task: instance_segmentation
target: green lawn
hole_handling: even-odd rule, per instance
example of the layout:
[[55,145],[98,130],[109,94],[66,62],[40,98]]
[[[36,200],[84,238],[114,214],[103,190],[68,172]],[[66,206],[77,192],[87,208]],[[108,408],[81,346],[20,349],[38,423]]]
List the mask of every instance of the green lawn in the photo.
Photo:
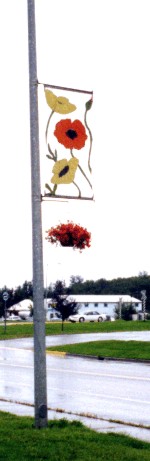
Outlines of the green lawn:
[[81,423],[76,421],[70,422],[64,419],[60,420],[49,421],[48,428],[39,430],[33,427],[34,420],[31,418],[14,416],[8,413],[0,412],[0,460],[3,461],[82,461],[150,461],[150,444],[130,437],[116,434],[106,434],[98,433],[85,427]]
[[146,360],[150,360],[150,342],[130,341],[107,340],[105,341],[98,341],[83,343],[66,345],[62,346],[52,347],[47,348],[48,351],[58,351],[73,354],[89,356],[95,356],[101,358],[105,358],[109,357],[113,358],[132,359]]
[[[124,331],[137,331],[150,330],[150,321],[128,321],[118,320],[114,322],[109,322],[97,323],[99,322],[91,323],[77,323],[73,324],[69,322],[64,322],[64,334],[87,333],[105,332]],[[0,325],[0,339],[9,339],[19,337],[17,338],[24,337],[29,337],[33,336],[33,323],[29,324],[25,323],[23,324],[19,323],[10,325],[7,321],[6,328],[6,335],[4,329],[4,325]],[[46,322],[46,335],[63,334],[61,330],[61,322],[55,323],[50,323]]]

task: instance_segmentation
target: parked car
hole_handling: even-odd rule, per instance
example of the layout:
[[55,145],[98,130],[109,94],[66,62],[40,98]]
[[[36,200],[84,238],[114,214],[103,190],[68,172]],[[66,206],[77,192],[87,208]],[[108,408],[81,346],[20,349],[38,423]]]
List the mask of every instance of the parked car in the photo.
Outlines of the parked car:
[[9,321],[20,321],[21,320],[20,316],[12,314],[6,319]]
[[87,322],[94,322],[96,321],[101,322],[107,319],[105,314],[100,314],[99,312],[95,311],[89,311],[89,312],[74,314],[76,315],[69,316],[69,321],[74,322],[82,322],[86,321]]

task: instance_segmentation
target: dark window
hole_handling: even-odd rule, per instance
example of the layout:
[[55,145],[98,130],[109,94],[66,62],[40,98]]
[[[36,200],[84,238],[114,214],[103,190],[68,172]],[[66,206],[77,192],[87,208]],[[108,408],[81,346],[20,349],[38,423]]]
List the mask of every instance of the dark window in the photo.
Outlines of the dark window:
[[108,303],[104,303],[104,307],[108,307]]
[[93,304],[95,305],[93,306],[98,307],[98,303],[97,302]]
[[85,307],[88,307],[89,303],[85,303]]

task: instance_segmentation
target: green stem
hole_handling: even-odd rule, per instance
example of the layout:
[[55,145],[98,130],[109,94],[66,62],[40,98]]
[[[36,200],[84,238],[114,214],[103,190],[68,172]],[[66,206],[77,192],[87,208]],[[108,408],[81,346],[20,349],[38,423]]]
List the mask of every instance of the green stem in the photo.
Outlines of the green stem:
[[48,131],[51,118],[54,112],[53,109],[48,119],[48,121],[46,127],[45,136],[46,140],[46,144],[48,144],[47,139]]
[[[82,168],[78,163],[78,167],[83,175],[87,181],[89,185],[91,188],[92,190],[92,185],[89,180]],[[72,150],[70,150],[71,155],[74,159],[74,156]]]
[[87,129],[89,133],[90,141],[89,155],[88,160],[88,167],[91,174],[92,172],[92,170],[90,164],[91,155],[92,145],[93,138],[92,137],[92,133],[87,123],[86,117],[88,109],[85,110],[84,122]]
[[[48,144],[48,140],[47,137],[48,139],[48,134],[49,126],[52,116],[54,113],[53,109],[48,119],[48,121],[46,127],[45,136],[46,142],[48,149],[48,150],[52,157],[51,156],[52,160],[56,161],[57,157],[57,155],[53,153],[53,150],[52,152],[49,142]],[[49,156],[48,158],[50,158]]]
[[47,155],[47,157],[55,161],[57,161],[57,152],[55,148],[55,153],[52,152],[49,142],[47,145],[48,150],[51,155],[52,156]]
[[80,189],[77,184],[73,181],[73,183],[76,187],[77,188],[79,193],[79,197],[81,197],[81,193]]

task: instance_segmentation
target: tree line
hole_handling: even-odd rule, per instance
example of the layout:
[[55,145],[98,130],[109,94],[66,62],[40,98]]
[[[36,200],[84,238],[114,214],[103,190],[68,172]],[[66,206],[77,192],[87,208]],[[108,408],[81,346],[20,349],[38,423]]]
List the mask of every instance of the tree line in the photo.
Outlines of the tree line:
[[[146,290],[146,310],[150,312],[150,276],[146,273],[140,273],[138,276],[126,278],[119,278],[108,280],[102,278],[95,281],[91,280],[84,281],[81,276],[71,276],[70,281],[68,286],[66,286],[64,281],[64,292],[66,295],[77,294],[109,294],[107,295],[116,294],[127,294],[138,299],[141,299],[141,291]],[[3,300],[3,296],[4,290],[8,292],[9,297],[7,301],[7,308],[11,307],[14,304],[16,304],[24,299],[33,299],[33,287],[32,282],[25,281],[22,286],[18,286],[16,289],[11,289],[6,286],[0,289],[0,317],[4,315],[4,311],[5,301]],[[55,290],[57,282],[54,284],[50,284],[48,287],[44,288],[44,297],[53,297]]]
[[115,294],[120,295],[129,295],[136,298],[141,300],[141,292],[146,289],[146,309],[150,312],[150,276],[145,273],[142,273],[138,276],[126,278],[118,278],[110,280],[103,279],[103,278],[95,281],[91,280],[84,281],[78,277],[71,277],[70,282],[68,289],[68,294],[96,294],[107,295],[105,294],[111,295]]

